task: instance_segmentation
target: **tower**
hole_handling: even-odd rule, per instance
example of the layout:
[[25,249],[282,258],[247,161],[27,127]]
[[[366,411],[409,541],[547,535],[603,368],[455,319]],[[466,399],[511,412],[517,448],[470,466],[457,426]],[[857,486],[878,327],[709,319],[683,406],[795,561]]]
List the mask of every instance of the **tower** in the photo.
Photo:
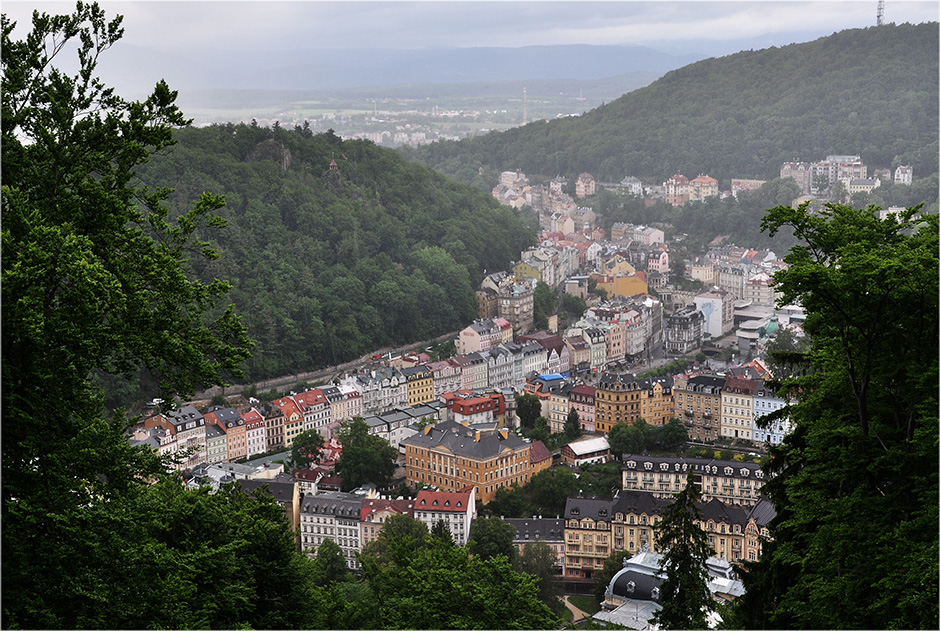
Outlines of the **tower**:
[[883,26],[884,8],[884,0],[878,0],[877,6],[876,19],[876,26]]
[[522,125],[527,124],[527,105],[526,90],[526,86],[523,86],[523,116]]

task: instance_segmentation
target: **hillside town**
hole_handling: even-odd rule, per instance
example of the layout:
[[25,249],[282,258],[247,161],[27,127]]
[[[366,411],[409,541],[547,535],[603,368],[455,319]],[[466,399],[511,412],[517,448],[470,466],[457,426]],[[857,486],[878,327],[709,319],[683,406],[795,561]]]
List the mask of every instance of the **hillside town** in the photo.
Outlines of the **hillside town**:
[[[634,556],[623,572],[655,572],[659,552],[653,532],[665,509],[693,474],[702,491],[701,526],[715,554],[710,563],[713,598],[729,601],[741,592],[730,563],[758,559],[775,511],[760,493],[765,474],[757,463],[768,445],[779,444],[790,428],[786,418],[765,422],[761,419],[788,404],[770,388],[765,349],[782,330],[801,338],[803,311],[797,304],[778,308],[770,277],[786,265],[772,252],[718,244],[685,267],[688,280],[700,281],[701,291],[679,290],[670,275],[669,248],[661,228],[615,222],[609,236],[597,227],[594,212],[565,195],[563,180],[553,180],[545,190],[524,186],[525,175],[506,171],[494,193],[508,204],[517,200],[499,192],[522,187],[527,204],[542,210],[539,245],[523,251],[510,269],[487,273],[477,291],[477,319],[456,334],[453,356],[434,360],[428,352],[375,353],[369,361],[326,382],[267,401],[251,398],[234,406],[185,404],[167,413],[154,406],[132,430],[130,441],[172,458],[189,485],[238,483],[246,493],[260,489],[282,504],[301,551],[312,555],[327,537],[339,545],[350,570],[359,570],[358,554],[391,515],[407,514],[430,527],[442,522],[458,545],[467,544],[472,524],[500,490],[518,488],[554,466],[578,471],[585,466],[619,460],[623,479],[610,497],[572,496],[563,515],[505,519],[515,528],[517,548],[536,541],[548,544],[555,554],[555,573],[568,585],[590,585],[610,554],[622,551]],[[371,484],[343,493],[335,467],[343,455],[339,429],[356,418],[397,452],[398,475],[386,489]],[[657,429],[679,421],[689,442],[715,449],[713,458],[613,453],[607,436],[616,426],[642,421]],[[551,437],[564,434],[573,414],[581,436],[553,450],[524,432],[517,408],[521,396],[534,396]],[[623,587],[630,581],[613,580],[600,619],[617,621],[624,607],[656,609],[652,590],[641,597]],[[578,316],[545,313],[545,328],[536,328],[535,294],[542,284],[559,300],[573,295],[587,306]],[[293,469],[286,458],[299,435],[317,431],[325,442],[314,467]],[[592,177],[579,176],[575,197],[588,198],[597,188]],[[640,371],[681,359],[685,368],[644,376]],[[703,176],[700,196],[717,189]],[[624,186],[641,186],[625,177]]]

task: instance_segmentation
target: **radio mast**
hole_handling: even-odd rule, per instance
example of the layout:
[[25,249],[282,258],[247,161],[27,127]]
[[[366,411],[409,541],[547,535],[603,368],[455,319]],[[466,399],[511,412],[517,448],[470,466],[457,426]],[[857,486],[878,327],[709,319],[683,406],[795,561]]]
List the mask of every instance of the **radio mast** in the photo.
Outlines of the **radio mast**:
[[884,0],[878,0],[877,6],[876,21],[876,26],[883,26],[884,9]]
[[526,86],[523,86],[523,116],[522,125],[527,124],[527,107],[526,90]]

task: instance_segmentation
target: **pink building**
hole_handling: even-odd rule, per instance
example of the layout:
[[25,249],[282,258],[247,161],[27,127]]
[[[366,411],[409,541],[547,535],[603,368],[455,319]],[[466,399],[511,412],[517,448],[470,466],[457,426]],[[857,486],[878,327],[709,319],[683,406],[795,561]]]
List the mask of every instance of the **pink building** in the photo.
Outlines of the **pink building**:
[[569,408],[578,412],[580,426],[583,431],[590,432],[595,432],[595,387],[587,385],[579,385],[571,389],[569,396]]

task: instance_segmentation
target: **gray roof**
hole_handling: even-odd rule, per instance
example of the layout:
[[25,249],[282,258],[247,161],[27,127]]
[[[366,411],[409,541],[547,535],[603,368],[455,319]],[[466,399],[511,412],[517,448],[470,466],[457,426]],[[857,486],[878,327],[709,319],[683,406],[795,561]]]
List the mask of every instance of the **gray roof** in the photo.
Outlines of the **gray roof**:
[[425,432],[420,432],[404,440],[403,444],[424,448],[445,447],[456,455],[481,460],[486,460],[497,456],[505,450],[514,450],[524,448],[528,444],[513,433],[509,433],[505,439],[498,431],[480,432],[477,437],[477,427],[469,428],[454,421],[447,421],[428,427]]
[[166,416],[167,420],[175,425],[184,424],[193,420],[204,419],[203,415],[192,405],[186,405],[175,411],[171,412]]
[[262,489],[264,493],[272,497],[279,502],[289,502],[293,500],[294,483],[278,482],[266,480],[239,479],[238,482],[242,491],[247,494],[251,494],[258,489]]
[[352,494],[337,491],[318,495],[308,495],[301,501],[300,513],[325,514],[359,520],[363,501],[363,497]]
[[535,517],[531,518],[506,518],[502,520],[514,527],[516,531],[514,542],[529,542],[542,541],[559,542],[564,540],[564,526],[565,520],[560,518],[550,518]]
[[771,520],[776,517],[776,511],[773,505],[768,499],[761,497],[755,505],[750,510],[748,514],[748,519],[753,519],[759,527],[767,527]]
[[579,519],[590,518],[596,521],[610,521],[611,499],[573,497],[566,500],[565,519]]
[[206,439],[208,440],[226,436],[226,432],[220,427],[217,425],[213,424],[206,426]]
[[[718,468],[716,474],[727,475],[724,470],[727,466],[732,468],[731,477],[738,477],[755,478],[754,473],[760,470],[760,464],[752,462],[741,462],[730,460],[723,460],[699,458],[665,457],[650,456],[638,454],[625,454],[622,460],[624,464],[620,469],[641,471],[645,469],[644,463],[652,463],[652,471],[673,473],[693,471],[703,473],[706,466]],[[629,467],[628,462],[636,463],[635,467]],[[747,471],[746,475],[741,473],[742,468]],[[667,468],[663,469],[661,464],[666,464]]]

